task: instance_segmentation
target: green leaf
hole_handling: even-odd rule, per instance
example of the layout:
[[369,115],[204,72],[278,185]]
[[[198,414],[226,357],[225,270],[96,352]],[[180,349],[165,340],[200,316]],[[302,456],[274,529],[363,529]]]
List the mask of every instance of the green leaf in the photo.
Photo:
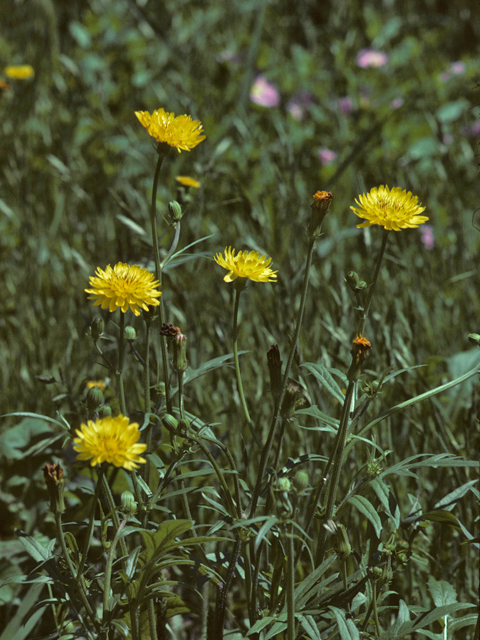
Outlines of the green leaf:
[[261,543],[273,526],[274,526],[279,522],[279,518],[275,516],[269,516],[260,529],[256,537],[255,542],[254,548],[256,553]]
[[[226,364],[233,358],[233,353],[229,353],[229,354],[215,358],[202,364],[198,369],[194,369],[188,368],[185,374],[184,385],[210,372],[222,367]],[[239,351],[239,356],[250,352],[247,351]]]
[[341,640],[360,640],[360,635],[358,630],[352,620],[346,620],[344,611],[336,607],[330,605],[329,609],[334,613],[337,623],[338,629],[340,634]]
[[383,526],[377,511],[367,498],[357,495],[359,496],[353,496],[346,501],[359,510],[362,514],[366,516],[373,526],[376,534],[378,538],[380,538]]
[[305,363],[301,366],[306,368],[309,372],[313,374],[320,384],[325,387],[330,394],[343,406],[345,398],[340,388],[326,367],[320,363],[316,364],[312,363]]
[[53,550],[55,543],[55,541],[50,540],[47,546],[42,545],[38,540],[28,535],[21,531],[17,530],[16,533],[25,549],[34,560],[38,562],[43,562],[53,557]]
[[428,580],[428,587],[435,605],[438,607],[451,604],[457,602],[457,594],[454,587],[449,583],[443,580],[438,581],[431,575]]
[[139,530],[145,544],[145,551],[142,555],[142,559],[146,563],[159,558],[175,546],[175,539],[179,536],[192,528],[192,522],[188,520],[172,520],[161,523],[155,533],[145,530]]
[[[475,367],[461,376],[456,378],[453,380],[396,405],[387,410],[365,426],[358,434],[363,436],[370,429],[381,422],[386,418],[415,404],[438,394],[460,384],[480,372],[480,364],[477,364]],[[351,447],[347,446],[345,452],[345,456]]]
[[[334,433],[338,430],[339,420],[336,419],[321,411],[316,405],[312,405],[312,406],[302,409],[295,411],[294,415],[297,417],[300,415],[305,415],[317,418],[320,422],[331,427],[327,430]],[[314,427],[314,429],[318,430],[318,427]],[[309,428],[305,427],[301,427],[304,428]]]
[[440,122],[445,123],[453,122],[462,116],[465,111],[470,107],[469,101],[465,99],[459,99],[459,100],[450,102],[443,104],[438,108],[436,112],[436,116]]

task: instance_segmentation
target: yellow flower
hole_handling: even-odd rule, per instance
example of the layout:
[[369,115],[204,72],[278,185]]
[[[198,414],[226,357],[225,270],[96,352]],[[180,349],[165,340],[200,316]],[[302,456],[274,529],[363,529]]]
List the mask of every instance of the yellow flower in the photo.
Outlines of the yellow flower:
[[201,183],[198,181],[188,176],[178,176],[174,179],[178,182],[184,186],[196,188],[197,189],[201,187]]
[[95,299],[94,306],[101,305],[102,310],[108,308],[111,313],[119,307],[125,313],[129,307],[135,315],[140,316],[140,307],[148,312],[148,305],[156,306],[160,304],[158,299],[162,294],[157,289],[159,283],[151,272],[137,265],[130,266],[124,263],[118,263],[113,268],[108,264],[105,271],[97,267],[96,276],[89,277],[91,289],[84,290],[91,295],[87,299]]
[[87,384],[87,388],[90,389],[96,387],[100,388],[102,392],[104,391],[106,386],[105,381],[101,380],[97,381],[88,381]]
[[34,76],[34,70],[32,66],[28,65],[22,65],[20,66],[9,66],[5,68],[5,74],[9,77],[15,79],[27,79]]
[[258,252],[253,251],[249,252],[245,251],[240,251],[235,257],[235,249],[229,247],[224,250],[225,258],[220,253],[214,256],[214,260],[221,266],[230,272],[224,278],[224,282],[231,282],[237,278],[247,278],[253,281],[260,282],[269,282],[276,281],[277,277],[277,271],[272,271],[269,267],[272,260],[271,258],[266,259],[265,253],[261,258]]
[[390,190],[388,186],[379,186],[371,189],[370,193],[359,196],[355,201],[361,208],[350,207],[358,216],[367,220],[356,227],[367,227],[376,224],[382,226],[387,230],[397,230],[408,228],[415,228],[427,221],[429,217],[419,216],[426,209],[418,204],[418,197],[412,195],[412,193],[397,187]]
[[155,111],[151,114],[145,111],[136,111],[135,114],[140,122],[146,129],[148,133],[160,143],[165,143],[176,148],[180,152],[183,150],[189,151],[206,138],[206,136],[202,135],[203,127],[200,121],[196,120],[192,120],[191,116],[183,115],[175,117],[176,114],[167,112],[162,108]]
[[87,425],[81,424],[81,430],[76,430],[78,437],[74,439],[74,450],[78,452],[77,460],[91,460],[92,467],[105,461],[119,467],[129,470],[138,468],[138,463],[143,463],[147,461],[138,455],[146,451],[146,444],[137,443],[140,437],[139,425],[135,423],[130,423],[128,418],[120,414],[116,417],[106,417],[95,421],[89,420]]

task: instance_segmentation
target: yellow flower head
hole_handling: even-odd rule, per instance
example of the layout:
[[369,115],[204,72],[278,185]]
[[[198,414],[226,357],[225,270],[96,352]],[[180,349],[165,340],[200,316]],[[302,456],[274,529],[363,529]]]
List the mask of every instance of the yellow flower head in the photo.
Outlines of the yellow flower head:
[[106,386],[105,381],[101,380],[95,381],[92,380],[87,382],[87,389],[90,389],[96,387],[100,388],[102,392],[104,391]]
[[15,79],[27,79],[31,77],[35,74],[33,67],[29,65],[22,65],[20,66],[9,66],[5,68],[5,74],[9,77]]
[[183,115],[175,117],[176,114],[167,112],[162,108],[155,111],[151,114],[145,111],[137,111],[135,114],[140,122],[146,129],[148,133],[160,143],[165,143],[176,148],[180,152],[183,150],[189,151],[206,138],[206,135],[201,135],[203,131],[203,127],[200,121],[196,120],[192,120],[191,116]]
[[125,313],[129,307],[135,315],[140,316],[140,307],[148,312],[148,305],[156,306],[160,304],[158,299],[162,293],[157,289],[159,282],[154,279],[154,275],[149,271],[137,265],[130,266],[124,263],[118,263],[113,268],[108,264],[105,271],[97,267],[96,276],[89,277],[91,289],[84,290],[91,295],[87,299],[95,299],[94,306],[101,305],[102,310],[108,308],[111,313],[119,307]]
[[188,176],[176,176],[176,181],[180,183],[180,184],[184,186],[196,188],[197,189],[201,187],[201,183],[198,181]]
[[356,227],[367,227],[376,224],[382,226],[387,230],[397,230],[408,228],[415,228],[427,221],[429,217],[419,216],[426,209],[418,204],[418,197],[396,186],[391,191],[388,186],[379,186],[371,189],[370,193],[361,195],[355,201],[360,208],[350,207],[356,215],[367,220]]
[[76,430],[78,437],[74,439],[74,450],[78,452],[77,460],[91,460],[92,467],[103,462],[107,462],[116,466],[130,470],[138,468],[138,463],[143,463],[147,461],[138,455],[146,451],[146,444],[137,443],[140,437],[139,425],[135,423],[130,423],[128,418],[120,414],[116,417],[106,417],[95,421],[89,420],[87,424],[81,424],[81,430]]
[[259,253],[254,251],[249,252],[245,251],[241,251],[235,256],[235,249],[226,248],[223,257],[220,253],[214,256],[214,260],[221,266],[230,272],[224,278],[224,282],[231,282],[238,278],[246,278],[258,282],[272,282],[277,280],[277,271],[272,271],[269,267],[272,260],[271,258],[266,259],[265,255],[260,257]]

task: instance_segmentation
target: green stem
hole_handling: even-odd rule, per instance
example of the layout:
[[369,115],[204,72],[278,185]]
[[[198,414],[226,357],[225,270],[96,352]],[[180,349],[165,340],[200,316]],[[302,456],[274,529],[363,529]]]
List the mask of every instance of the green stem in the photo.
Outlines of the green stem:
[[162,261],[160,265],[160,275],[162,275],[163,270],[176,250],[179,240],[180,235],[181,225],[180,221],[177,221],[175,228],[175,233],[173,241],[169,251],[165,257]]
[[[164,160],[169,150],[163,148],[163,145],[159,145],[157,149],[158,157],[154,177],[152,192],[151,210],[150,215],[155,268],[155,276],[161,287],[162,269],[159,248],[158,238],[156,201],[159,177],[161,168]],[[166,341],[164,337],[161,337],[161,343],[163,370],[164,376],[167,411],[171,414],[171,402],[169,384],[169,372]],[[160,326],[163,326],[163,305],[161,297],[158,306],[158,315]]]
[[119,336],[118,349],[117,383],[121,413],[125,416],[127,415],[125,398],[123,377],[124,355],[124,338],[125,318],[125,314],[120,310]]
[[[61,513],[56,510],[55,517],[57,536],[62,549],[63,556],[66,562],[72,577],[77,587],[77,591],[88,615],[97,632],[99,632],[100,627],[95,615],[94,610],[88,599],[83,582],[81,578],[77,579],[77,572],[75,571],[65,539],[62,526]],[[86,632],[88,632],[88,628],[78,612],[76,613]]]
[[95,518],[95,514],[102,484],[103,467],[101,465],[98,469],[97,480],[95,488],[95,491],[89,516],[87,532],[80,563],[77,573],[77,580],[82,575],[91,541],[93,533]]
[[373,591],[372,598],[374,617],[376,629],[378,637],[380,637],[382,633],[382,630],[380,625],[378,616],[377,599],[377,586],[376,581],[373,581]]
[[246,421],[250,425],[252,424],[245,398],[242,381],[238,353],[238,318],[239,304],[241,292],[237,288],[235,291],[235,297],[233,319],[233,345],[234,361],[236,377],[237,387],[242,407]]
[[[146,320],[146,347],[144,371],[144,396],[145,414],[151,414],[150,388],[150,369],[149,360],[151,329],[151,320]],[[147,455],[151,453],[152,443],[152,424],[150,422],[146,429],[146,443],[147,447],[145,452]],[[145,465],[144,474],[145,481],[147,485],[149,484],[150,468],[150,463],[148,459]]]
[[107,615],[109,611],[108,602],[110,598],[111,582],[111,576],[116,547],[120,539],[121,534],[128,520],[125,517],[120,523],[108,552],[105,570],[104,590],[103,599],[103,622],[105,625]]
[[384,229],[383,233],[382,242],[381,248],[378,256],[374,273],[373,280],[370,286],[359,326],[358,335],[361,335],[363,332],[365,327],[365,323],[369,312],[376,283],[378,278],[382,261],[384,256],[386,245],[388,238],[389,234],[388,230]]
[[[328,487],[328,494],[326,512],[323,521],[328,522],[332,517],[334,510],[339,481],[346,438],[352,397],[355,389],[355,382],[350,379],[343,405],[339,428],[337,433],[331,458],[333,459],[332,464],[333,468]],[[325,546],[328,531],[322,526],[320,531],[317,549],[317,566],[322,562],[326,551]]]
[[295,604],[294,599],[295,577],[295,571],[293,525],[291,523],[289,535],[287,533],[287,594],[287,640],[295,640]]
[[178,394],[179,416],[181,421],[185,421],[184,408],[184,396],[183,392],[184,388],[184,371],[177,371],[178,387]]
[[294,334],[288,360],[282,381],[282,385],[273,415],[267,440],[262,452],[258,474],[249,509],[249,517],[253,517],[255,513],[257,505],[261,492],[263,476],[267,467],[271,448],[277,432],[280,419],[280,409],[282,405],[289,378],[301,326],[303,319],[308,286],[309,276],[315,242],[315,238],[309,240],[304,278],[302,288],[300,305]]

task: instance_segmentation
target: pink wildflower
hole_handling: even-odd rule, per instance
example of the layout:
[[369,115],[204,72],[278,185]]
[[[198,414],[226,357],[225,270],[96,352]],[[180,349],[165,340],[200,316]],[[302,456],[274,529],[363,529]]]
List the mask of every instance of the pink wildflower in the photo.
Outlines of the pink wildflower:
[[278,106],[280,102],[280,95],[276,87],[271,83],[262,75],[258,75],[250,91],[250,100],[260,106],[269,108]]
[[327,166],[334,162],[337,158],[337,153],[324,147],[321,147],[318,153],[319,157],[319,158],[323,166]]
[[365,68],[370,68],[368,67],[378,68],[384,66],[388,61],[388,55],[385,53],[377,50],[371,49],[361,49],[357,55],[356,62],[358,67]]
[[435,244],[435,239],[432,225],[427,224],[422,225],[420,230],[421,232],[421,240],[425,248],[430,251],[434,248]]

